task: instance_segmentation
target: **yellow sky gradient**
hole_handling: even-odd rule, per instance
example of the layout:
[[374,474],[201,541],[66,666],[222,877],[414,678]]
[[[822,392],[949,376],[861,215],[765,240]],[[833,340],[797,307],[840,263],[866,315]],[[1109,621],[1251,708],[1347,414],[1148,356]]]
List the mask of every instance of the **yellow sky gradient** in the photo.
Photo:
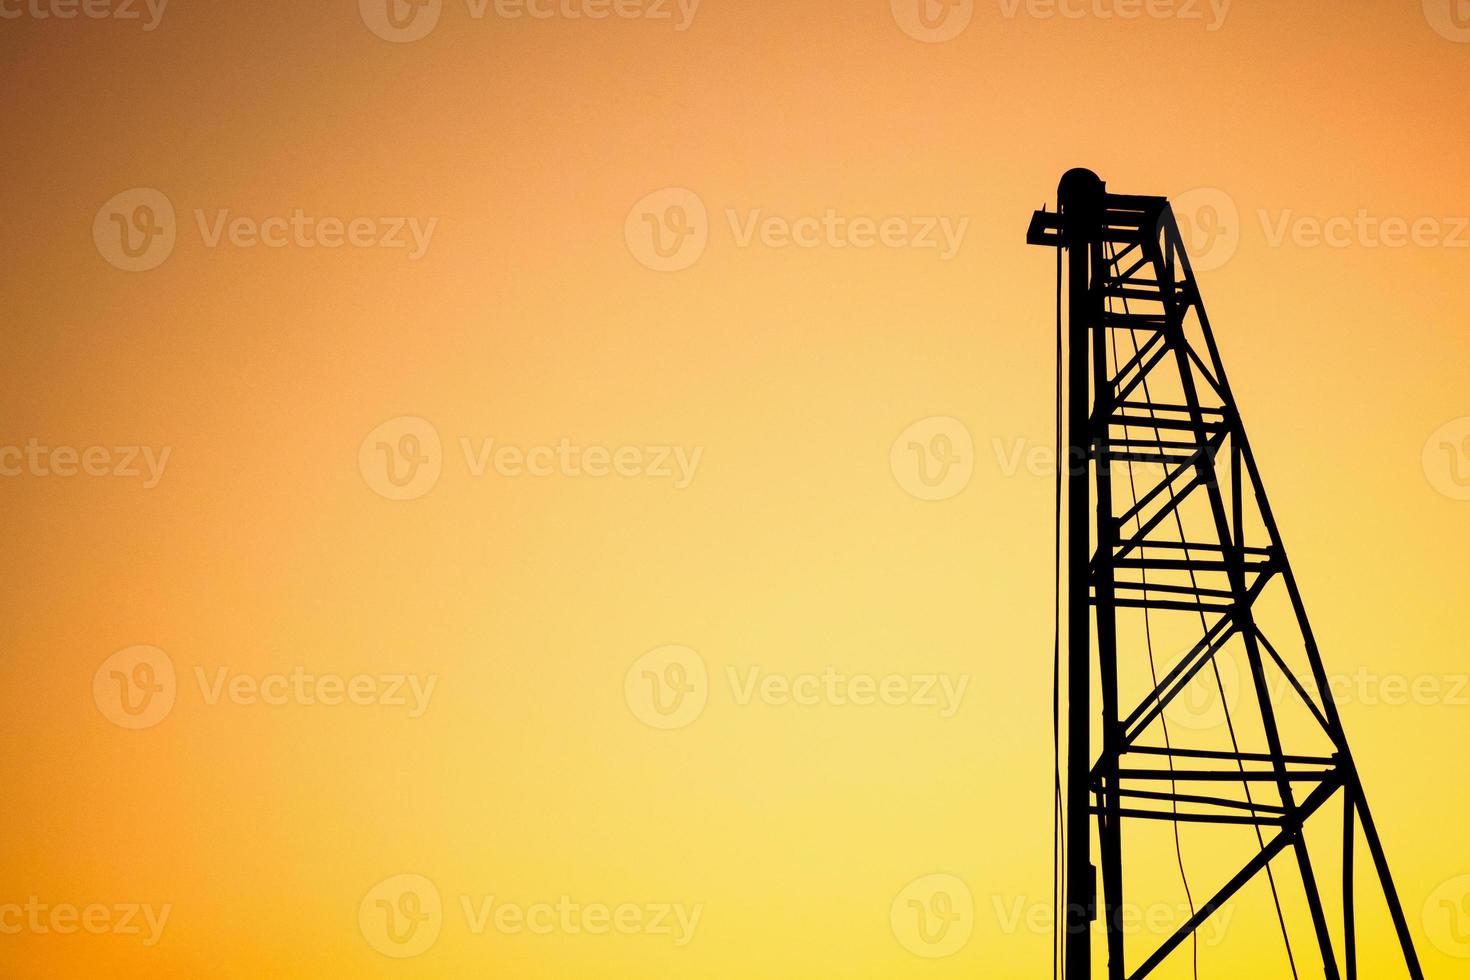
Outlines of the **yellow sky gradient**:
[[[0,25],[10,169],[4,188],[0,448],[57,447],[139,448],[139,475],[60,476],[24,463],[0,480],[12,559],[0,601],[5,826],[0,855],[0,973],[7,977],[1042,977],[1050,931],[1015,915],[1050,906],[1051,475],[1054,258],[1023,243],[1027,220],[1069,166],[1091,166],[1116,190],[1233,207],[1185,217],[1221,224],[1203,294],[1331,674],[1437,680],[1435,703],[1388,704],[1376,679],[1341,708],[1430,976],[1460,976],[1470,947],[1445,908],[1470,892],[1470,844],[1455,832],[1470,805],[1464,608],[1470,603],[1470,433],[1470,204],[1464,189],[1468,44],[1418,0],[1156,5],[1170,16],[1116,17],[1126,0],[1071,0],[1068,18],[1041,3],[975,2],[958,36],[937,44],[909,35],[888,3],[702,0],[689,22],[645,16],[510,18],[447,0],[424,38],[395,44],[374,34],[355,2],[254,6],[173,0],[158,19],[37,17],[29,0]],[[471,911],[495,903],[700,908],[692,936],[475,928]],[[829,667],[845,676],[966,679],[958,705],[795,703],[741,694],[748,677],[820,675]],[[358,916],[375,885],[401,874],[428,878],[444,903],[437,940],[413,958],[384,956]],[[704,711],[682,728],[658,730],[628,692],[630,667],[667,645],[691,648],[707,670]],[[176,676],[173,706],[149,728],[124,728],[93,680],[108,657],[141,644],[162,651]],[[434,677],[427,705],[260,703],[247,685],[298,670],[316,677]],[[152,188],[173,208],[174,249],[153,269],[130,273],[92,231],[117,194]],[[913,423],[954,418],[971,439],[969,480],[945,499],[921,501],[890,450]],[[635,204],[672,187],[703,207],[704,250],[678,271],[653,270]],[[957,877],[971,893],[964,943],[940,959],[895,922],[916,881]],[[433,488],[404,501],[372,471],[380,424],[422,418],[440,440]],[[44,906],[169,907],[162,936],[8,927],[33,896]],[[605,446],[609,476],[475,473],[476,450]],[[1201,975],[1283,969],[1271,923],[1242,914]],[[320,219],[370,218],[372,237],[434,222],[424,249],[321,245]],[[259,223],[299,212],[318,224],[278,249],[210,236],[224,212]],[[807,248],[742,237],[751,220],[826,218],[844,227]],[[889,219],[905,241],[959,232],[955,248],[860,246],[862,222]],[[688,484],[651,472],[659,447],[700,453]],[[1420,242],[1391,247],[1355,221],[1426,223]],[[1312,243],[1312,221],[1355,220],[1342,247]],[[1364,942],[1366,963],[1389,957],[1381,929]],[[151,487],[141,448],[169,456]]]

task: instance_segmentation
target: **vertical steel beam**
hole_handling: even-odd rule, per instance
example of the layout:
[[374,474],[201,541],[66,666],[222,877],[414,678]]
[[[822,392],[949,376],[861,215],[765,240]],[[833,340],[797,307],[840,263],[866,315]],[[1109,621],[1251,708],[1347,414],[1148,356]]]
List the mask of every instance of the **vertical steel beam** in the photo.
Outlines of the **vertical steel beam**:
[[[1123,744],[1119,713],[1114,557],[1119,528],[1114,512],[1110,436],[1112,378],[1108,364],[1109,336],[1100,314],[1088,327],[1092,338],[1093,391],[1090,441],[1095,472],[1096,515],[1094,556],[1092,562],[1098,664],[1101,696],[1102,734],[1099,830],[1099,850],[1102,868],[1101,910],[1108,947],[1107,977],[1111,980],[1125,980],[1121,816],[1121,785],[1117,777]],[[1088,245],[1093,272],[1091,286],[1097,315],[1107,308],[1103,288],[1111,273],[1099,226],[1095,240]]]
[[1092,980],[1090,926],[1096,908],[1096,883],[1092,860],[1089,804],[1092,605],[1090,599],[1091,517],[1089,505],[1091,412],[1088,356],[1092,325],[1100,323],[1101,295],[1092,289],[1093,246],[1100,240],[1104,188],[1101,180],[1089,170],[1071,170],[1063,176],[1057,192],[1068,266],[1067,437],[1066,477],[1067,535],[1067,687],[1066,874],[1064,908],[1064,948],[1065,980]]

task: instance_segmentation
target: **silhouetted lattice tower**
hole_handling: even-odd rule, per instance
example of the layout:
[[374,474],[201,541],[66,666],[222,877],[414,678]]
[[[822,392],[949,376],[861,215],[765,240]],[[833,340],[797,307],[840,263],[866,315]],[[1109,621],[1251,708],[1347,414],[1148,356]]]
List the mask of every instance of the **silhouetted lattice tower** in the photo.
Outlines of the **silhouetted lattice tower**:
[[[1108,980],[1147,977],[1187,945],[1225,904],[1259,899],[1283,940],[1281,975],[1356,979],[1359,926],[1353,851],[1362,838],[1409,977],[1423,978],[1382,844],[1367,803],[1302,601],[1235,404],[1173,213],[1166,198],[1110,194],[1095,173],[1078,169],[1061,178],[1057,212],[1035,212],[1027,242],[1058,248],[1058,431],[1067,452],[1057,484],[1061,556],[1059,668],[1066,667],[1059,699],[1060,938],[1058,956],[1065,980],[1092,980],[1092,920],[1102,919]],[[1182,886],[1190,909],[1176,931],[1136,956],[1125,950],[1125,907],[1142,904],[1141,890],[1161,888],[1167,872]],[[1180,705],[1217,705],[1218,722],[1200,721]],[[1215,879],[1194,893],[1190,877]]]

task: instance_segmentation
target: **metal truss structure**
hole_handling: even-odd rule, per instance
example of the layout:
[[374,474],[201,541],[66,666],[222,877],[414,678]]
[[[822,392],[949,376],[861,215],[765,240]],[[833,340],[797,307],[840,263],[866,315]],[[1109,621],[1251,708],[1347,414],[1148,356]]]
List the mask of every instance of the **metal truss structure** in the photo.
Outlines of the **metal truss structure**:
[[[1166,198],[1112,194],[1090,170],[1072,170],[1061,179],[1057,211],[1037,211],[1027,241],[1058,251],[1059,430],[1064,417],[1066,460],[1057,495],[1063,568],[1059,606],[1067,634],[1058,656],[1067,676],[1061,697],[1058,804],[1062,824],[1060,962],[1065,980],[1093,980],[1092,922],[1102,918],[1108,980],[1142,980],[1177,952],[1223,907],[1246,892],[1272,900],[1284,943],[1283,974],[1357,980],[1358,948],[1355,842],[1362,838],[1410,978],[1423,976],[1382,844],[1359,779],[1317,645],[1220,358],[1174,214]],[[1139,859],[1125,860],[1125,828],[1153,826],[1172,836],[1187,891],[1181,829],[1218,880],[1158,947],[1125,957],[1125,869],[1131,876]],[[1305,920],[1295,953],[1284,903]],[[1330,856],[1309,841],[1319,825],[1330,825]],[[1192,718],[1190,704],[1221,713],[1213,725]],[[1159,664],[1160,644],[1179,656]],[[1208,833],[1232,836],[1205,844]]]

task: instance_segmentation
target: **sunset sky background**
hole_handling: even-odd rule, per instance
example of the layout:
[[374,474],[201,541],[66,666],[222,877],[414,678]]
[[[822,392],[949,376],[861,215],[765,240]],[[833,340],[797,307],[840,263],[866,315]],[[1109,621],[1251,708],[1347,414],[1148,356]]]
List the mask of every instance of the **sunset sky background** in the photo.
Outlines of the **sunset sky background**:
[[[1470,590],[1470,200],[1465,191],[1470,12],[1428,0],[1183,5],[1124,20],[1112,0],[1072,0],[1073,19],[1039,3],[961,2],[950,41],[927,36],[909,3],[703,0],[692,18],[512,19],[444,0],[432,32],[402,44],[381,38],[355,0],[263,6],[172,0],[159,20],[42,18],[8,0],[0,30],[7,132],[0,447],[145,447],[170,453],[162,477],[8,474],[0,482],[11,557],[0,602],[1,904],[171,906],[160,943],[125,935],[0,934],[0,973],[9,978],[628,977],[1039,977],[1049,974],[1049,929],[1008,926],[1013,910],[1050,907],[1052,474],[1043,463],[1052,443],[1054,258],[1023,243],[1027,222],[1069,166],[1091,166],[1118,192],[1175,196],[1204,253],[1203,294],[1330,671],[1436,681],[1436,704],[1344,703],[1344,719],[1430,976],[1463,976],[1470,953],[1470,856],[1470,694],[1465,633]],[[555,902],[703,906],[692,943],[657,935],[472,934],[460,901]],[[799,675],[831,666],[844,674],[969,677],[958,712],[923,706],[740,704],[726,671]],[[288,674],[436,676],[421,718],[400,706],[210,703],[197,677]],[[514,445],[701,449],[694,478],[474,475],[461,448]],[[438,220],[426,249],[209,246],[206,229],[229,215]],[[965,231],[955,256],[924,248],[741,245],[751,216],[846,218],[945,218]],[[441,935],[421,956],[384,957],[359,925],[359,907],[378,883],[405,873],[430,879],[445,903]],[[691,648],[708,667],[707,706],[686,728],[651,728],[624,692],[630,667],[668,644]],[[140,644],[164,651],[178,678],[173,709],[142,731],[114,724],[92,684],[107,658]],[[148,272],[118,269],[92,231],[109,200],[136,187],[157,190],[175,209],[173,253]],[[963,880],[974,902],[967,941],[943,959],[915,955],[889,920],[907,885],[934,874]],[[414,500],[389,500],[359,462],[364,440],[385,421],[423,418],[441,440],[438,482]],[[969,433],[971,478],[945,500],[921,500],[889,454],[901,432],[938,416]],[[658,272],[636,237],[639,202],[670,187],[698,197],[708,245],[685,269]],[[1201,975],[1285,975],[1278,939],[1243,919]],[[1340,247],[1312,243],[1310,222],[1359,215],[1425,224],[1427,239],[1394,247],[1356,229]],[[1368,964],[1388,957],[1381,930],[1365,941]]]

